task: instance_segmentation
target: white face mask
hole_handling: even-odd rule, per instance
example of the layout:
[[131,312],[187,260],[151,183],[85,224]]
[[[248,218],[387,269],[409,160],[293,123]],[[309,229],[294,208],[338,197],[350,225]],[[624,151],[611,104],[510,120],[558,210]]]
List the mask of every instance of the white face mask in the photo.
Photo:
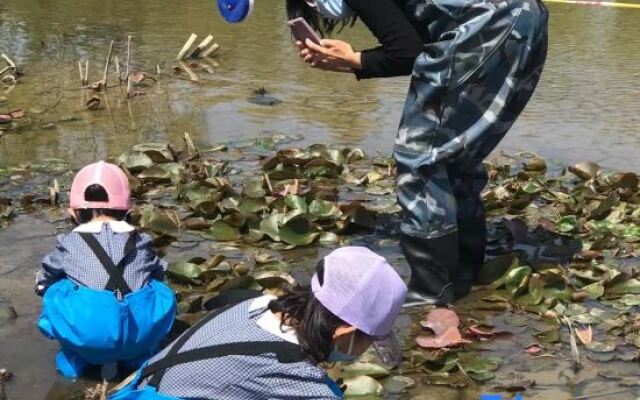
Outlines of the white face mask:
[[331,362],[349,362],[357,360],[359,357],[351,354],[354,345],[356,333],[354,332],[351,337],[348,349],[346,353],[341,352],[335,344],[334,349],[329,356],[328,361]]
[[311,7],[315,9],[324,17],[329,19],[338,21],[347,19],[353,16],[354,14],[353,10],[342,0],[306,0],[307,4]]

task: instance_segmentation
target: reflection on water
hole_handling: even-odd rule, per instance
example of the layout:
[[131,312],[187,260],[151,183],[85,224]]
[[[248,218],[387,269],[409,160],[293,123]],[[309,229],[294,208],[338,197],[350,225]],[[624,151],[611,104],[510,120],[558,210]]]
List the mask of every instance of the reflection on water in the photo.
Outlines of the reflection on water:
[[[297,60],[285,23],[282,0],[259,0],[254,14],[246,23],[230,26],[218,17],[213,0],[196,0],[178,4],[166,0],[105,2],[97,0],[76,1],[4,0],[0,6],[0,50],[11,55],[26,70],[21,85],[0,100],[0,110],[25,107],[33,120],[28,129],[0,138],[0,164],[12,164],[44,157],[64,157],[80,164],[108,154],[116,154],[137,141],[177,139],[186,129],[198,140],[211,142],[276,132],[301,134],[309,142],[334,142],[358,144],[370,150],[390,151],[409,78],[400,78],[357,82],[351,75],[312,71]],[[564,162],[592,158],[613,168],[639,168],[640,162],[632,156],[638,141],[638,99],[635,95],[639,74],[636,67],[640,62],[640,39],[636,34],[637,15],[629,10],[553,5],[551,9],[551,49],[543,80],[530,106],[502,145],[507,149],[530,149]],[[152,72],[158,63],[163,72],[159,89],[127,101],[119,88],[109,90],[103,111],[83,111],[83,91],[78,88],[77,60],[90,58],[91,81],[98,81],[109,40],[116,40],[115,54],[124,57],[127,34],[134,36],[133,68]],[[213,74],[202,74],[197,84],[171,75],[172,60],[189,33],[214,34],[222,49],[216,57],[220,65]],[[245,101],[253,88],[264,86],[285,103],[274,107],[261,107]],[[345,33],[358,49],[373,44],[371,36],[360,26]]]

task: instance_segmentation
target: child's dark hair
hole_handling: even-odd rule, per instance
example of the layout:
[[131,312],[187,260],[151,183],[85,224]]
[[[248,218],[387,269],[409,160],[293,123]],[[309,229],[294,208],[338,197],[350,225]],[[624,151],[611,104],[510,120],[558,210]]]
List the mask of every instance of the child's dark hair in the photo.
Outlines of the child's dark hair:
[[286,8],[287,16],[289,20],[300,17],[303,17],[309,24],[312,28],[321,33],[322,36],[329,35],[338,27],[338,31],[340,31],[347,26],[353,26],[357,18],[355,15],[347,20],[341,21],[332,20],[321,16],[306,3],[305,0],[286,0]]
[[[87,209],[76,209],[77,222],[81,224],[89,222],[99,216],[106,216],[118,220],[128,220],[129,214],[127,210],[102,209],[98,208],[89,208]],[[85,189],[84,196],[85,201],[96,202],[105,202],[109,201],[108,195],[105,189],[100,184],[92,184]]]
[[[295,331],[300,344],[311,357],[318,363],[327,361],[334,347],[333,342],[333,336],[337,328],[345,323],[326,308],[317,300],[309,286],[305,287],[298,286],[269,303],[269,311],[282,314],[282,326],[286,320],[287,325],[293,327]],[[321,286],[323,283],[324,264],[322,260],[316,267],[316,272]]]

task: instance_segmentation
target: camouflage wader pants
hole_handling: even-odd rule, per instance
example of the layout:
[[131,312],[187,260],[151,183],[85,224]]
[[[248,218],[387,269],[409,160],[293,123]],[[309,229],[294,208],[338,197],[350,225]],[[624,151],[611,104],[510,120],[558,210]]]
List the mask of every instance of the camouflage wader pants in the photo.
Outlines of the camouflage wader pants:
[[437,7],[438,16],[429,26],[433,42],[426,45],[425,50],[417,59],[414,65],[411,84],[405,105],[394,149],[398,170],[397,194],[405,215],[400,230],[411,237],[433,238],[456,232],[460,221],[483,220],[485,212],[479,195],[488,181],[483,161],[498,144],[528,102],[539,79],[546,56],[548,12],[539,0],[419,0],[414,17],[419,19],[421,10],[428,6]]

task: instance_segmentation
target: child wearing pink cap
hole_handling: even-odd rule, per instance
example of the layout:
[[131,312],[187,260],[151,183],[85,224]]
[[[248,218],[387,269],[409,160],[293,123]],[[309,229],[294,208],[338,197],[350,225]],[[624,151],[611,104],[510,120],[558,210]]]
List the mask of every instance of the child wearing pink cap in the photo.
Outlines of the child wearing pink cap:
[[128,178],[118,166],[101,161],[82,168],[75,177],[71,186],[69,214],[77,226],[71,233],[59,236],[54,250],[45,256],[36,279],[36,293],[43,297],[43,309],[38,325],[45,336],[60,341],[61,349],[56,356],[56,366],[64,376],[74,378],[82,374],[88,366],[109,364],[117,362],[134,369],[153,354],[170,329],[175,317],[175,296],[172,290],[163,283],[166,263],[157,256],[150,236],[138,232],[127,221],[131,202]]
[[393,325],[402,308],[407,292],[407,287],[391,265],[381,256],[364,247],[343,247],[330,253],[318,264],[310,286],[296,287],[279,297],[257,293],[252,296],[244,291],[228,291],[215,298],[214,311],[189,329],[141,368],[127,385],[109,397],[110,400],[176,400],[181,399],[238,400],[291,399],[336,400],[342,398],[342,393],[320,364],[355,360],[372,345],[384,363],[391,367],[400,361],[400,349],[393,335]]

